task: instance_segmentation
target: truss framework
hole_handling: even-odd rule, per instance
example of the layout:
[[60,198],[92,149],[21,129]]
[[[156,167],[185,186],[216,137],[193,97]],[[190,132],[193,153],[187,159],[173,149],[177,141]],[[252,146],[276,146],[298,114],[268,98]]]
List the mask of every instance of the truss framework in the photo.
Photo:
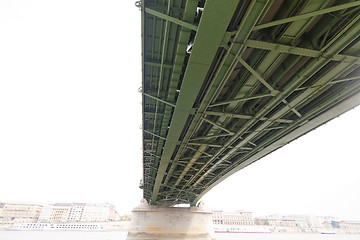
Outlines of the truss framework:
[[360,104],[359,58],[360,48],[360,1],[321,0],[313,1],[267,0],[225,1],[203,0],[196,1],[178,0],[162,1],[144,0],[137,4],[142,11],[143,125],[143,180],[141,186],[144,192],[144,198],[153,204],[169,206],[182,203],[195,204],[202,196],[227,177],[335,117]]

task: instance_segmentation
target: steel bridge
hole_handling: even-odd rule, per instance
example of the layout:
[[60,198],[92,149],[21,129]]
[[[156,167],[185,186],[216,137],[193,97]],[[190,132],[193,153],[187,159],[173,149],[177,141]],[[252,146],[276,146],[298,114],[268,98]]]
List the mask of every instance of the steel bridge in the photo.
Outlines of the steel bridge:
[[183,203],[195,205],[202,196],[219,183],[234,173],[299,137],[360,104],[360,37],[360,1],[339,0],[143,0],[135,3],[141,11],[142,21],[142,47],[143,169],[143,178],[141,185],[145,199],[152,204],[167,206]]

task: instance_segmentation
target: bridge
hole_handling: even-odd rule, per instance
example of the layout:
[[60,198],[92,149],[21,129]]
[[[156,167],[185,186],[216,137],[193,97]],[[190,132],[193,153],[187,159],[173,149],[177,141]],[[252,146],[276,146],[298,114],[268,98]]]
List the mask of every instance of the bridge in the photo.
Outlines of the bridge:
[[274,0],[221,1],[203,0],[172,0],[166,1],[144,0],[137,3],[142,15],[142,39],[143,153],[143,196],[149,203],[162,206],[171,206],[183,203],[196,204],[202,196],[227,177],[299,137],[360,104],[359,59],[360,43],[360,1],[328,0]]

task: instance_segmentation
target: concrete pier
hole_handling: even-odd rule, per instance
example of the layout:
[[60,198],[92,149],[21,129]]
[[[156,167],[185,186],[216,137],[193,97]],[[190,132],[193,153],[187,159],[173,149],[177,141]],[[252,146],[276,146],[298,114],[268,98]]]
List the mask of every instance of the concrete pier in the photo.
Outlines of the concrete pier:
[[176,207],[161,207],[150,205],[143,199],[141,204],[132,211],[132,218],[128,235],[127,240],[185,240],[215,240],[212,224],[212,212],[206,210],[201,207],[192,207],[188,208]]

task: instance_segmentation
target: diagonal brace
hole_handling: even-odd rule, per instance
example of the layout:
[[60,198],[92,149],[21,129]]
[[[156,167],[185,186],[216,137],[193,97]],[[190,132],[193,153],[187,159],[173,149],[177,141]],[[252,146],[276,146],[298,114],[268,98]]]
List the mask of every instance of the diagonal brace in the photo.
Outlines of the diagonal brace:
[[198,27],[192,24],[170,16],[157,11],[150,8],[145,8],[145,12],[150,14],[152,15],[168,21],[184,27],[192,30],[197,31]]
[[353,2],[352,2],[336,6],[311,12],[291,17],[275,21],[268,23],[262,24],[254,27],[253,30],[258,30],[274,26],[291,22],[304,19],[328,13],[345,9],[353,7],[360,6],[360,1],[355,1]]
[[223,105],[232,103],[237,102],[247,101],[250,100],[262,98],[266,97],[273,96],[273,94],[269,93],[265,94],[260,94],[252,96],[240,98],[229,100],[227,100],[211,104],[209,107],[213,107]]
[[165,140],[166,140],[166,138],[151,132],[144,129],[143,132],[144,130],[144,132],[159,138]]
[[166,104],[170,106],[175,107],[176,105],[166,101],[159,98],[146,93],[143,93],[144,95],[148,97],[158,101]]
[[203,118],[201,119],[217,127],[230,134],[233,135],[234,133],[218,124],[212,121],[205,118]]
[[[211,111],[207,111],[204,113],[211,115],[227,117],[243,119],[248,119],[246,120],[254,119],[255,117],[250,115],[236,114],[237,113],[223,112]],[[271,119],[264,117],[262,117],[258,119],[262,121],[269,121],[283,123],[292,123],[293,121],[294,120],[281,119],[269,120]]]
[[268,83],[266,81],[261,75],[248,64],[241,58],[243,57],[238,56],[237,59],[245,68],[249,71],[263,84],[270,90],[272,96],[274,96],[278,94],[280,92],[276,90]]
[[243,45],[247,47],[254,48],[282,53],[284,53],[302,56],[316,58],[321,57],[328,58],[334,61],[344,62],[351,63],[355,62],[356,64],[360,64],[360,58],[358,57],[341,54],[337,54],[332,56],[328,56],[324,55],[324,52],[316,50],[298,47],[281,44],[261,41],[248,39]]

